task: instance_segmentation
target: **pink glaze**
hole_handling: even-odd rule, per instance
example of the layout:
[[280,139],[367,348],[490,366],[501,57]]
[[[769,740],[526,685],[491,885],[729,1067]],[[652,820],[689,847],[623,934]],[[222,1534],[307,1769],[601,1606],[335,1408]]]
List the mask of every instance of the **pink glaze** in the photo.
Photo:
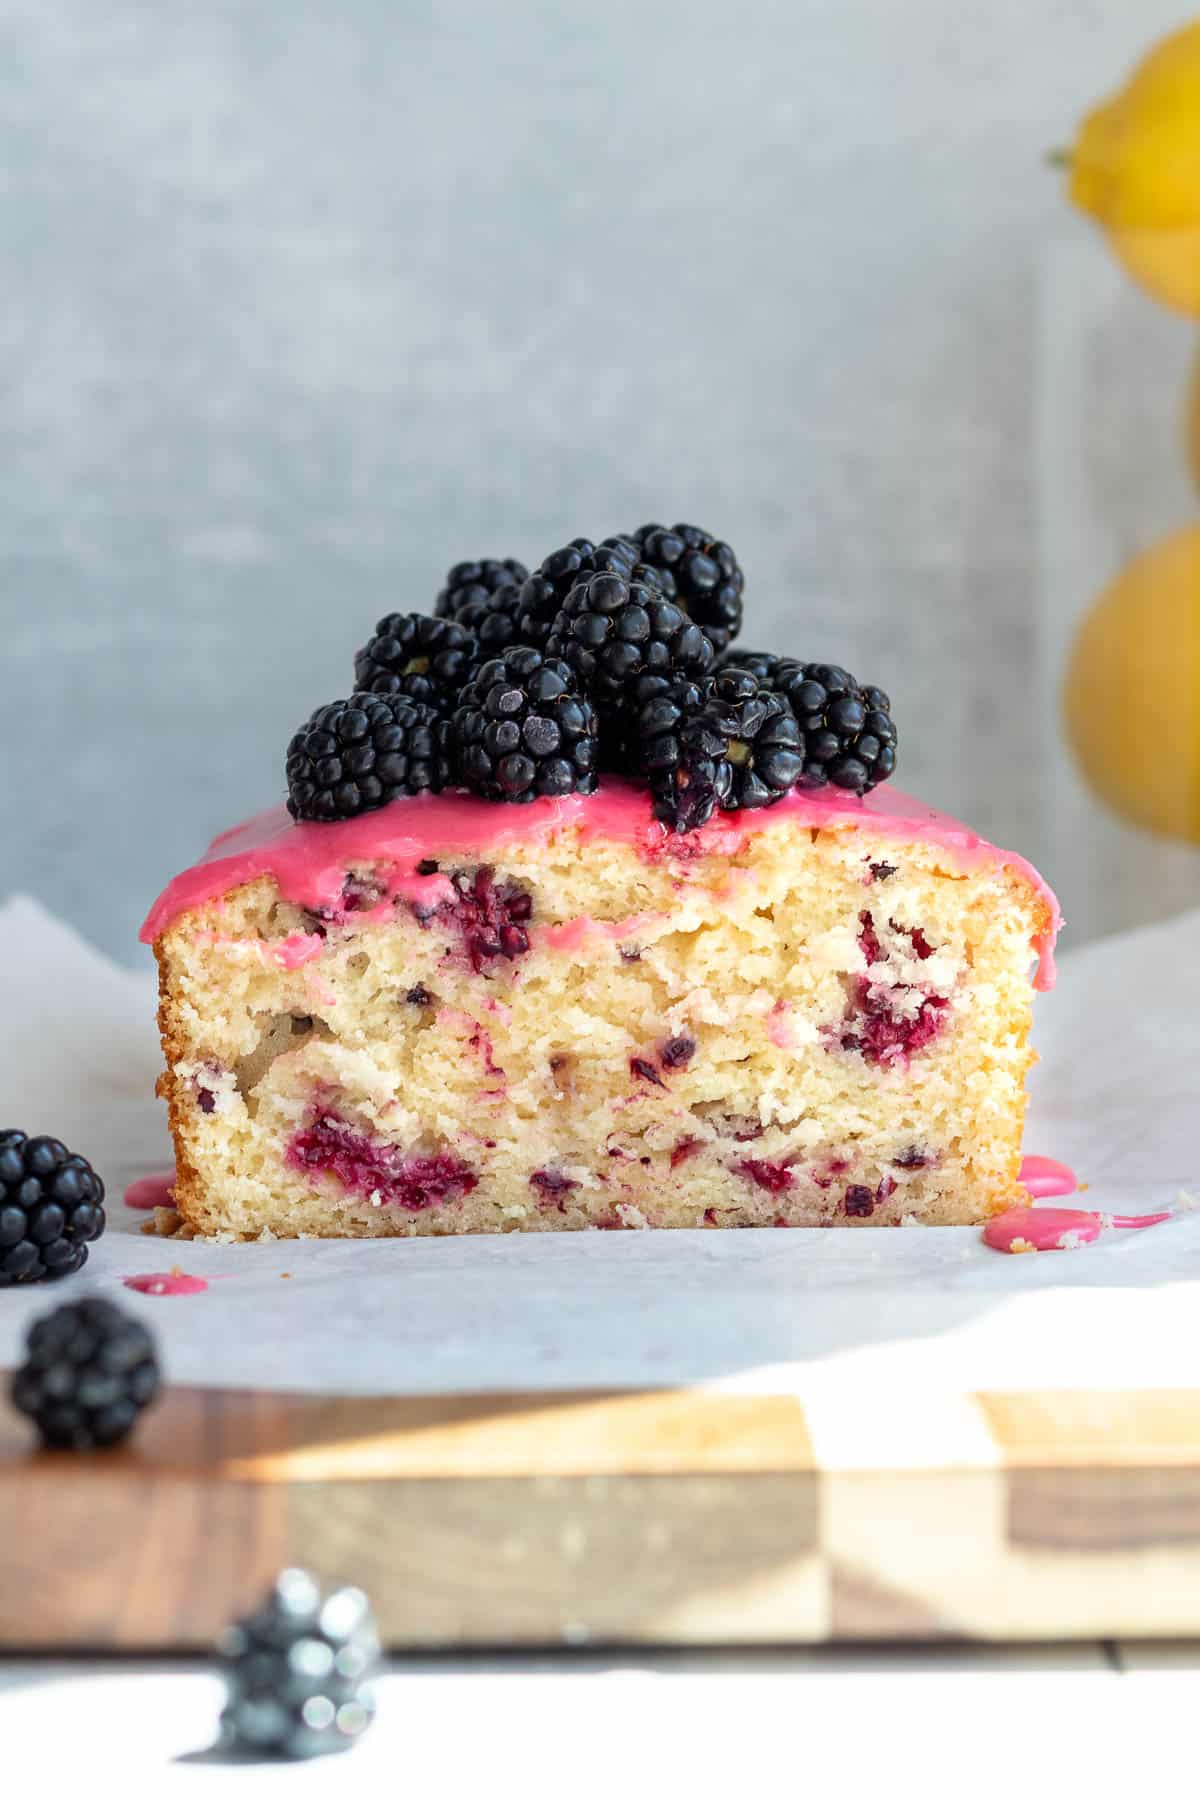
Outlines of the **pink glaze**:
[[325,938],[319,933],[292,932],[280,943],[271,947],[270,954],[279,967],[289,970],[295,970],[321,956],[325,947]]
[[417,876],[418,862],[467,855],[474,861],[514,843],[575,829],[582,846],[601,839],[636,845],[644,854],[684,860],[706,852],[735,855],[749,836],[788,821],[814,829],[865,825],[895,840],[917,839],[944,849],[953,867],[969,870],[999,862],[1032,883],[1048,908],[1049,926],[1032,940],[1038,959],[1036,987],[1048,989],[1054,982],[1053,944],[1062,919],[1055,896],[1030,864],[1015,853],[997,849],[962,824],[883,784],[863,799],[835,790],[794,791],[769,810],[716,815],[708,825],[680,839],[653,818],[649,794],[613,777],[593,795],[539,799],[526,806],[505,806],[457,792],[404,798],[357,818],[330,824],[294,823],[281,805],[218,837],[200,862],[176,877],[154,903],[140,936],[150,944],[183,912],[221,899],[233,889],[262,875],[272,875],[283,898],[313,911],[337,913],[347,869],[373,864],[382,899],[426,897],[432,906],[444,897],[445,879],[439,872]]
[[1018,1176],[1019,1183],[1029,1194],[1032,1200],[1073,1194],[1078,1189],[1078,1181],[1074,1172],[1067,1166],[1050,1158],[1035,1156],[1027,1156],[1022,1159]]
[[202,1278],[189,1275],[177,1270],[126,1276],[122,1281],[126,1287],[141,1293],[158,1296],[193,1294],[207,1290],[208,1282]]
[[132,1183],[126,1190],[124,1196],[125,1204],[135,1210],[152,1210],[159,1207],[173,1209],[176,1205],[174,1194],[175,1169],[144,1177]]
[[1170,1211],[1130,1217],[1076,1209],[1019,1207],[1008,1210],[989,1221],[983,1232],[983,1242],[995,1250],[1011,1253],[1071,1249],[1096,1241],[1103,1233],[1116,1229],[1140,1229],[1163,1222],[1174,1216]]
[[775,1047],[786,1050],[795,1048],[794,1026],[789,1016],[791,1010],[790,1003],[783,1000],[778,1000],[767,1018],[766,1026],[768,1038]]
[[648,925],[659,922],[663,915],[653,912],[643,912],[613,921],[599,921],[584,915],[542,929],[537,935],[542,945],[563,951],[580,949],[589,937],[594,934],[619,942],[643,930]]

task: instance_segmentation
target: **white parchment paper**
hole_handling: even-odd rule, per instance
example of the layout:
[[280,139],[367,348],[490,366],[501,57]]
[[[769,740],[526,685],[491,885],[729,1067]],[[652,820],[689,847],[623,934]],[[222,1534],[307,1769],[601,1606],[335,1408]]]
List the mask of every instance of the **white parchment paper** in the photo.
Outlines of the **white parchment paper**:
[[[121,1197],[130,1180],[171,1164],[162,1106],[152,1096],[159,1065],[151,975],[119,970],[32,902],[18,897],[0,908],[0,1124],[53,1133],[94,1160],[110,1189],[110,1225],[81,1276],[59,1285],[0,1290],[0,1365],[15,1362],[28,1320],[65,1297],[103,1291],[140,1313],[157,1333],[171,1379],[196,1384],[378,1393],[704,1383],[815,1394],[862,1382],[910,1395],[1006,1388],[1200,1386],[1200,1212],[1188,1210],[1188,1192],[1200,1188],[1200,912],[1063,956],[1058,989],[1038,1003],[1041,1053],[1025,1147],[1070,1162],[1090,1188],[1075,1204],[1136,1213],[1184,1203],[1178,1219],[1147,1231],[1116,1233],[1079,1252],[1005,1257],[985,1249],[976,1229],[617,1233],[221,1246],[148,1237]],[[122,1276],[176,1266],[211,1282],[201,1295],[154,1298],[123,1289]]]

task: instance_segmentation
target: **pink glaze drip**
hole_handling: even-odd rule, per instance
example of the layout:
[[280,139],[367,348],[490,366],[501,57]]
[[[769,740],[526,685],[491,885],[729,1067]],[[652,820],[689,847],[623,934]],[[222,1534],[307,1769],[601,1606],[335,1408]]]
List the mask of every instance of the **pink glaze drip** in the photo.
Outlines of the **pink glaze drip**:
[[205,1279],[174,1270],[169,1272],[160,1272],[132,1275],[123,1278],[123,1284],[128,1288],[141,1293],[156,1296],[167,1296],[193,1294],[207,1290],[208,1284]]
[[144,1177],[134,1182],[125,1190],[124,1201],[127,1206],[136,1210],[152,1210],[158,1208],[175,1209],[174,1187],[175,1169]]
[[1064,1196],[1076,1193],[1078,1186],[1077,1176],[1069,1167],[1053,1159],[1039,1156],[1027,1156],[1022,1159],[1018,1176],[1019,1183],[1029,1194],[1032,1200]]
[[400,799],[377,811],[334,824],[294,823],[281,805],[218,837],[200,862],[176,877],[155,902],[139,935],[150,944],[183,912],[220,899],[234,888],[261,875],[272,875],[284,899],[313,911],[337,912],[347,869],[372,865],[383,886],[381,898],[412,897],[418,882],[441,888],[444,877],[415,875],[418,862],[467,855],[475,862],[507,845],[574,829],[582,845],[601,839],[636,845],[644,854],[685,860],[705,851],[735,855],[749,836],[789,821],[812,829],[866,826],[895,840],[916,839],[943,849],[954,868],[971,869],[998,863],[1020,874],[1036,889],[1049,911],[1048,929],[1033,938],[1039,990],[1054,985],[1053,945],[1062,918],[1053,893],[1031,865],[1015,853],[996,849],[960,823],[884,784],[864,798],[829,790],[791,793],[769,810],[718,815],[702,829],[678,839],[653,818],[648,793],[613,777],[593,795],[538,800],[524,807],[497,805],[460,792]]
[[325,938],[317,933],[292,932],[280,943],[270,948],[270,955],[279,966],[287,970],[295,970],[321,956],[325,947]]
[[1115,1215],[1079,1209],[1018,1207],[1008,1210],[989,1221],[983,1232],[983,1242],[997,1251],[1014,1253],[1069,1249],[1096,1241],[1102,1234],[1115,1229],[1140,1229],[1167,1221],[1174,1216],[1170,1211],[1143,1215]]

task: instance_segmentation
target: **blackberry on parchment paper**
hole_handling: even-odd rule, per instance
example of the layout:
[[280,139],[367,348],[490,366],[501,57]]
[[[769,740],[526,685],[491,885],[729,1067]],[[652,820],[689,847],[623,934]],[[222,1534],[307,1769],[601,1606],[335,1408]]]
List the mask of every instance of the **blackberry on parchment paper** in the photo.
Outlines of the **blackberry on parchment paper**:
[[298,820],[333,822],[369,812],[400,796],[441,791],[449,775],[445,750],[446,722],[435,709],[400,695],[359,694],[319,708],[291,740],[287,754],[288,811]]
[[474,792],[489,800],[523,803],[538,797],[593,792],[596,786],[597,748],[597,718],[591,703],[581,695],[568,665],[523,645],[485,664],[465,690],[449,729],[458,780]]
[[218,1641],[217,1653],[227,1685],[227,1699],[221,1715],[220,1745],[239,1754],[304,1759],[347,1748],[361,1736],[374,1718],[375,1703],[370,1681],[378,1665],[379,1643],[367,1598],[357,1588],[342,1588],[323,1596],[316,1580],[302,1569],[283,1570],[259,1610],[228,1628]]
[[89,1162],[53,1138],[0,1129],[0,1288],[64,1276],[76,1272],[87,1260],[89,1243],[99,1238],[105,1229],[104,1184]]
[[475,636],[459,621],[413,613],[394,613],[380,620],[373,636],[355,657],[355,686],[358,691],[400,696],[448,713],[479,657]]
[[130,1433],[140,1412],[155,1398],[161,1381],[153,1339],[141,1323],[104,1298],[88,1298],[58,1308],[34,1322],[26,1339],[26,1358],[14,1373],[11,1390],[12,1403],[35,1423],[46,1447],[79,1450],[112,1447]]

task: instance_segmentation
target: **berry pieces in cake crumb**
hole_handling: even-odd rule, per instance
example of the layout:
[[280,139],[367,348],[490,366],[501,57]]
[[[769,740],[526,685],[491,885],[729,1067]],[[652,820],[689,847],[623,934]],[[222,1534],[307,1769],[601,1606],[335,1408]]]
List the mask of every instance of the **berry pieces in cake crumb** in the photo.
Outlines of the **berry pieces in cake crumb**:
[[485,864],[471,870],[458,870],[450,877],[457,896],[428,911],[413,910],[419,924],[427,930],[436,919],[452,924],[458,930],[473,971],[479,973],[497,959],[514,960],[529,950],[528,926],[533,916],[533,896],[512,878],[498,883],[493,866]]
[[160,1373],[153,1339],[144,1326],[107,1299],[90,1298],[60,1307],[34,1322],[26,1339],[26,1357],[13,1376],[11,1393],[14,1406],[33,1420],[46,1447],[79,1450],[111,1447],[127,1437],[142,1410],[154,1399],[160,1385]]
[[565,1175],[562,1171],[551,1168],[542,1168],[532,1172],[529,1178],[529,1185],[546,1197],[557,1199],[578,1187],[579,1182]]
[[639,1079],[661,1088],[665,1086],[661,1076],[653,1064],[646,1058],[635,1056],[630,1058],[629,1063],[631,1073]]
[[571,669],[529,647],[518,647],[486,663],[465,689],[451,725],[451,738],[458,776],[465,786],[485,799],[515,803],[596,790],[598,720],[589,701],[579,695]]
[[787,1163],[746,1157],[737,1163],[737,1170],[757,1186],[768,1192],[777,1193],[789,1190],[794,1185],[794,1175]]
[[701,1140],[688,1136],[678,1139],[670,1153],[670,1167],[674,1169],[694,1156],[702,1147]]
[[318,709],[292,739],[287,754],[288,810],[296,820],[328,822],[354,817],[378,808],[403,795],[440,791],[450,775],[441,738],[445,726],[433,708],[400,695],[359,694]]
[[744,574],[731,547],[699,527],[681,523],[669,528],[654,523],[640,527],[633,535],[645,563],[671,577],[678,603],[705,632],[717,650],[724,650],[742,627]]
[[0,1288],[66,1276],[79,1270],[87,1260],[89,1243],[99,1238],[105,1229],[104,1184],[88,1162],[55,1139],[11,1129],[0,1131]]
[[[860,1052],[870,1064],[904,1064],[911,1056],[927,1046],[941,1031],[950,1002],[944,996],[926,993],[914,1011],[904,1004],[907,996],[920,991],[914,984],[899,982],[888,985],[874,983],[869,974],[854,978],[854,996],[845,1016],[839,1042],[844,1050]],[[868,909],[859,914],[860,928],[858,943],[868,969],[885,960],[874,916]],[[916,957],[923,962],[934,953],[920,928],[901,928],[889,919],[890,930],[908,936]]]
[[430,991],[422,984],[417,984],[406,991],[405,998],[407,1003],[419,1008],[430,1008],[434,1002],[434,998]]
[[289,1143],[285,1159],[290,1168],[322,1172],[336,1177],[348,1192],[369,1199],[373,1205],[395,1205],[408,1212],[419,1212],[474,1190],[479,1178],[465,1162],[451,1153],[413,1154],[372,1137],[328,1111],[317,1111]]
[[676,1069],[686,1066],[694,1056],[697,1048],[696,1040],[687,1034],[681,1034],[668,1039],[661,1047],[659,1053],[660,1064],[666,1069]]
[[348,1748],[368,1729],[376,1711],[371,1679],[378,1669],[379,1642],[368,1602],[359,1589],[343,1588],[323,1595],[315,1579],[300,1569],[282,1571],[260,1609],[222,1632],[216,1648],[228,1689],[220,1726],[220,1747],[235,1754],[298,1760]]
[[843,1209],[847,1217],[871,1217],[878,1206],[884,1203],[896,1192],[897,1184],[891,1176],[884,1176],[874,1190],[864,1184],[854,1184],[847,1187],[843,1199]]
[[928,1151],[914,1145],[909,1147],[893,1160],[893,1166],[906,1170],[918,1170],[929,1166],[934,1159]]
[[889,879],[897,872],[896,866],[883,861],[869,863],[869,870],[871,883],[880,883]]

